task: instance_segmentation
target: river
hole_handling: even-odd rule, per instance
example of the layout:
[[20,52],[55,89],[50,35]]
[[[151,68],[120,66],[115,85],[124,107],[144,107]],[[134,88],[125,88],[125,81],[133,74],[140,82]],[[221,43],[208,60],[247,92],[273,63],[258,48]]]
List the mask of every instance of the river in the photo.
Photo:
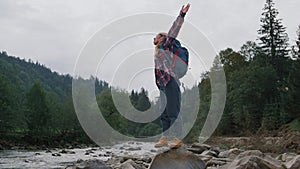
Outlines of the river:
[[109,159],[113,156],[117,156],[144,155],[153,156],[157,153],[154,147],[153,148],[154,143],[129,142],[121,144],[117,144],[113,146],[99,147],[93,147],[81,149],[61,149],[41,150],[30,151],[28,150],[0,150],[0,168],[2,169],[35,168],[64,168],[75,163],[79,160],[95,159],[99,159],[105,161]]

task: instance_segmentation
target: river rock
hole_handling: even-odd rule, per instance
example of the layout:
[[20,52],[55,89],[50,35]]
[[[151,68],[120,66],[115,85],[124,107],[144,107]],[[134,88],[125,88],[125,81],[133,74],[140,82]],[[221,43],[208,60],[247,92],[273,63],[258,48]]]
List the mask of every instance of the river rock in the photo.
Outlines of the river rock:
[[52,151],[50,150],[46,150],[45,153],[52,153]]
[[242,169],[246,168],[257,169],[264,169],[262,168],[271,169],[285,169],[285,168],[282,163],[268,155],[264,154],[258,150],[248,150],[250,151],[246,151],[237,156],[232,163],[228,164],[223,166],[224,169]]
[[150,166],[150,169],[204,169],[205,167],[205,163],[198,157],[194,154],[188,151],[186,148],[182,147],[181,148],[173,150],[174,149],[168,150],[155,156]]
[[57,156],[61,156],[61,154],[57,153],[52,153],[52,156],[59,157]]
[[65,154],[75,154],[75,152],[73,151],[62,149],[64,150],[62,150],[58,153]]
[[144,167],[140,164],[135,163],[132,159],[130,159],[128,160],[116,167],[116,168],[123,169],[143,169],[146,167]]
[[218,155],[219,158],[229,158],[233,159],[237,157],[237,156],[243,151],[237,148],[234,148],[232,149],[220,152]]
[[87,160],[80,163],[75,164],[70,166],[68,166],[64,169],[113,169],[110,167],[106,166],[104,162],[100,160],[96,159],[91,159],[93,160]]
[[298,155],[294,153],[285,153],[283,154],[282,154],[276,157],[276,159],[282,162],[286,162],[290,161],[296,156]]
[[210,150],[205,150],[205,151],[200,154],[203,155],[216,157],[218,156],[218,153],[214,151]]
[[138,151],[142,149],[141,147],[131,147],[126,150],[128,151]]
[[295,156],[292,160],[289,161],[285,164],[288,169],[299,169],[300,167],[300,155]]
[[200,154],[206,150],[208,150],[212,147],[206,144],[197,143],[193,143],[189,149],[188,147],[188,150],[194,153],[199,154]]

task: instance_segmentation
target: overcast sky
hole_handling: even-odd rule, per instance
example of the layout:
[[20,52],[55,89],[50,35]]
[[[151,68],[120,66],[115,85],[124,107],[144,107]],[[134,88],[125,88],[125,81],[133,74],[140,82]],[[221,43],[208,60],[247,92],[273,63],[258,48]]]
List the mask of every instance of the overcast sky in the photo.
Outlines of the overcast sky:
[[[9,55],[12,55],[40,62],[53,70],[63,74],[67,73],[72,74],[74,69],[75,62],[81,50],[92,35],[104,26],[112,21],[124,16],[146,12],[158,12],[174,16],[177,16],[179,10],[184,3],[191,2],[191,7],[186,19],[200,30],[211,42],[217,52],[228,47],[238,50],[247,40],[256,41],[258,32],[262,10],[265,0],[176,0],[126,0],[35,0],[0,0],[0,51],[7,51]],[[275,0],[275,6],[279,11],[279,18],[283,18],[283,23],[287,28],[287,33],[289,33],[290,43],[294,43],[297,28],[300,23],[300,17],[299,12],[300,0]]]

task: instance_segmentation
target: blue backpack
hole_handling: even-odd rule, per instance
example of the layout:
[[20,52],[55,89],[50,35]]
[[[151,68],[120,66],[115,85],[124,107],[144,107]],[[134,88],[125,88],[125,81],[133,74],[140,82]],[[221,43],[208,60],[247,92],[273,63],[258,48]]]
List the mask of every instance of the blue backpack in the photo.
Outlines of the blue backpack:
[[182,47],[180,42],[176,39],[174,39],[172,43],[170,51],[173,53],[172,67],[174,72],[177,76],[179,79],[183,77],[187,72],[188,68],[189,54],[188,50],[184,47]]

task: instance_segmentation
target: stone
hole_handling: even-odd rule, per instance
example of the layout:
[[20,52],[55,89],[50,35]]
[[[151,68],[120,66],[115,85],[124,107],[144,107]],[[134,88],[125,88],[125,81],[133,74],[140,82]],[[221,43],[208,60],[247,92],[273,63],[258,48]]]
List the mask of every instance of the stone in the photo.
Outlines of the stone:
[[83,159],[79,159],[75,162],[78,163],[82,163],[84,160]]
[[115,168],[124,169],[143,169],[143,167],[141,165],[137,164],[131,159],[130,159],[126,161],[119,166]]
[[218,156],[220,158],[229,158],[233,159],[237,157],[237,156],[243,151],[237,148],[232,148],[234,149],[227,150],[219,153]]
[[207,167],[211,167],[214,166],[212,167],[221,166],[227,164],[227,162],[225,161],[220,160],[216,158],[213,158],[207,162],[206,165]]
[[225,169],[231,168],[229,169],[241,169],[245,168],[258,169],[285,169],[285,168],[282,163],[268,155],[264,154],[258,150],[250,150],[242,153],[235,158],[233,162],[230,163],[223,166],[221,167]]
[[142,161],[146,163],[151,163],[152,161],[153,160],[149,157],[146,157],[142,158]]
[[205,151],[200,154],[203,155],[204,155],[216,157],[218,156],[218,153],[214,151],[209,150],[205,150]]
[[204,169],[205,167],[205,163],[198,157],[194,154],[190,152],[186,149],[183,147],[182,147],[178,149],[171,149],[159,154],[155,156],[150,166],[150,169]]
[[110,167],[106,166],[104,162],[100,160],[96,159],[90,159],[92,160],[88,160],[81,162],[78,163],[73,165],[67,166],[66,169],[113,169]]
[[126,150],[130,151],[137,151],[141,150],[141,147],[131,147]]
[[158,151],[154,149],[151,149],[150,152],[155,153]]
[[206,144],[198,143],[193,143],[191,147],[193,148],[197,148],[202,147],[208,150],[209,149],[211,149],[211,146]]
[[298,155],[294,153],[285,153],[283,154],[282,154],[276,157],[276,159],[283,162],[287,162],[291,160],[296,156]]
[[212,147],[206,144],[197,143],[193,143],[189,149],[188,147],[188,150],[194,153],[199,154],[200,154],[206,150],[208,150]]
[[300,167],[300,155],[296,155],[298,156],[295,156],[292,160],[288,161],[285,165],[288,169],[299,169]]
[[61,154],[57,153],[53,153],[52,156],[59,157],[57,156],[61,156]]
[[52,153],[52,151],[50,150],[46,150],[45,153]]
[[73,151],[71,151],[63,149],[64,150],[62,150],[58,153],[65,154],[75,154],[75,152]]

